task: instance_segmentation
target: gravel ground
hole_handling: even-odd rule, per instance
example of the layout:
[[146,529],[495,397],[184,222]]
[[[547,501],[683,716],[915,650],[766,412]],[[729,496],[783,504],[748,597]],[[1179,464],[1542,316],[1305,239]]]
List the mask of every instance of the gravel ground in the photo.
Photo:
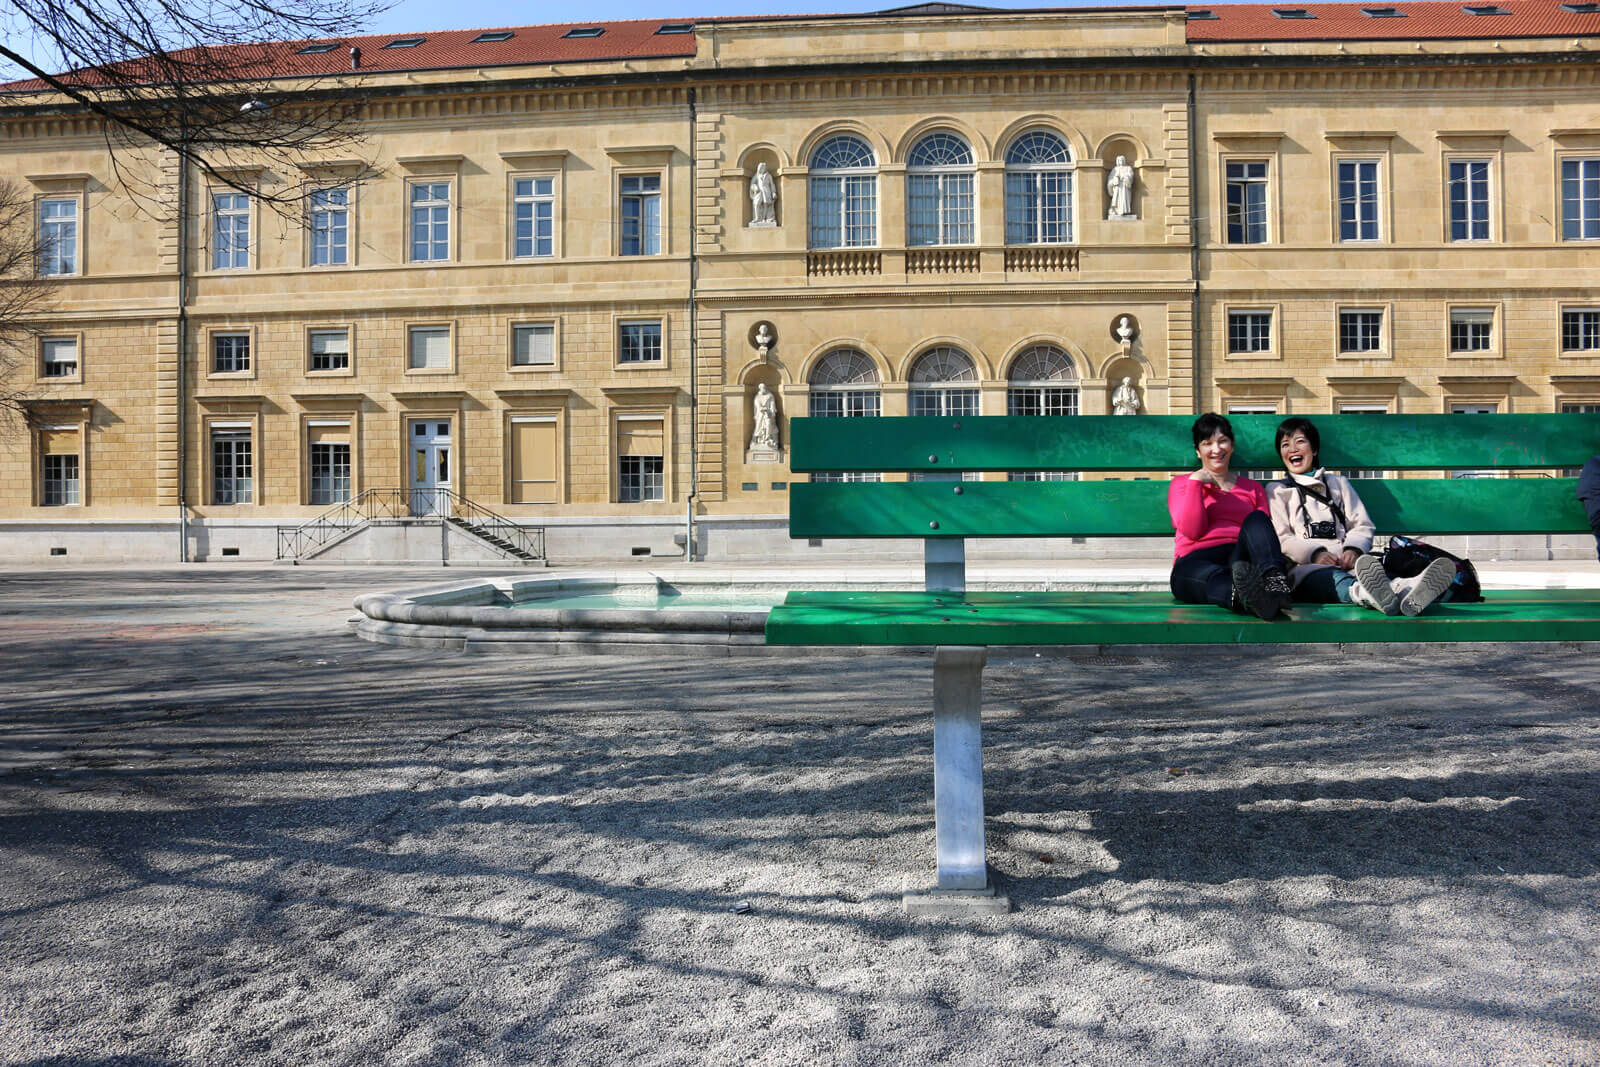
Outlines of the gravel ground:
[[990,661],[985,712],[991,864],[1015,911],[997,918],[907,919],[899,893],[932,865],[930,666],[928,657],[609,658],[451,657],[363,644],[342,631],[356,591],[427,584],[437,572],[196,567],[0,573],[0,1063],[37,1065],[909,1063],[1278,1064],[1594,1064],[1600,1061],[1600,722],[1593,651],[1499,649],[1411,654],[1100,656]]

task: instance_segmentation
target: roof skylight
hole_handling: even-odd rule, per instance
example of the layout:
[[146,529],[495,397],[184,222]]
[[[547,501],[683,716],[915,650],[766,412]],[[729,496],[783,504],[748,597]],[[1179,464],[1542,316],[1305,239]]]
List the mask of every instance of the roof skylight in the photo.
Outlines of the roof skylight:
[[391,41],[382,46],[383,49],[399,49],[416,47],[425,42],[426,38],[422,37],[402,37]]
[[511,31],[486,31],[473,38],[471,43],[488,43],[499,42],[511,39],[515,34]]
[[309,45],[298,50],[295,54],[300,54],[304,55],[325,53],[333,50],[338,46],[337,42],[323,42]]
[[693,23],[667,23],[662,25],[654,32],[658,35],[687,34],[693,32]]
[[605,32],[603,27],[581,27],[570,30],[562,36],[568,38],[596,38],[602,36]]
[[1403,18],[1408,16],[1405,13],[1393,7],[1373,7],[1362,9],[1363,14],[1369,17],[1376,18]]
[[1278,9],[1273,9],[1273,14],[1280,19],[1314,19],[1316,16],[1304,8],[1280,8]]

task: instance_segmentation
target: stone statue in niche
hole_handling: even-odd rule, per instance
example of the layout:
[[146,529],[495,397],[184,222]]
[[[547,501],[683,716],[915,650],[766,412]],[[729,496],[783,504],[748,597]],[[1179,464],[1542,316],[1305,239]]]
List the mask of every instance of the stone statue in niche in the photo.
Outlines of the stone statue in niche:
[[1118,416],[1138,414],[1142,406],[1138,393],[1131,377],[1124,376],[1112,396],[1112,402],[1113,414]]
[[1125,156],[1119,155],[1107,179],[1107,190],[1109,201],[1108,218],[1113,220],[1132,219],[1136,217],[1133,211],[1133,194],[1136,178],[1134,169],[1129,165]]
[[776,462],[778,458],[779,444],[777,425],[777,411],[776,398],[764,382],[759,384],[753,400],[752,429],[750,444],[750,460],[755,461]]
[[750,224],[751,228],[776,228],[775,209],[777,194],[775,182],[765,162],[760,162],[749,182],[749,192],[752,208],[752,220]]

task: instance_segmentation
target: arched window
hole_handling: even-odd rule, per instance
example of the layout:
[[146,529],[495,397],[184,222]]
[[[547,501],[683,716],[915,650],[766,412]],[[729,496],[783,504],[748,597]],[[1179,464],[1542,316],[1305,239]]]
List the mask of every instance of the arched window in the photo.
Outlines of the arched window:
[[[812,369],[809,379],[809,416],[816,418],[839,417],[875,417],[881,414],[878,368],[869,357],[856,349],[842,348],[826,354]],[[880,473],[842,472],[824,472],[811,475],[812,482],[876,482],[881,480]]]
[[1060,135],[1045,129],[1025,132],[1012,142],[1006,154],[1005,191],[1006,243],[1012,245],[1071,243],[1074,238],[1072,227],[1073,163],[1070,148]]
[[867,247],[876,246],[876,160],[871,148],[863,139],[853,135],[839,135],[826,140],[812,154],[809,161],[809,248]]
[[[1015,416],[1052,415],[1079,415],[1079,377],[1075,366],[1065,351],[1053,345],[1036,345],[1022,352],[1012,364],[1007,393],[1007,414]],[[1065,481],[1078,480],[1076,472],[1056,471],[1013,471],[1007,476],[1010,481]]]
[[916,246],[972,244],[975,240],[973,153],[966,141],[952,132],[934,132],[920,139],[913,147],[908,158],[907,193],[907,245]]
[[[977,416],[980,411],[978,377],[972,358],[960,349],[947,346],[930,348],[915,360],[910,369],[909,411],[913,416]],[[910,481],[978,481],[978,472],[939,471],[935,472],[913,472],[908,476]]]

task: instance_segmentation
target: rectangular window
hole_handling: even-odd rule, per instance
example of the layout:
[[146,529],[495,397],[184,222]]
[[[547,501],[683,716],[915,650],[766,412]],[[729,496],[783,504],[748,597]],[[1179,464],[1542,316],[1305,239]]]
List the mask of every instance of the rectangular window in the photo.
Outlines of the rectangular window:
[[1072,171],[1010,172],[1005,174],[1006,242],[1013,245],[1069,243],[1072,239],[1071,221]]
[[408,328],[409,369],[416,370],[422,369],[437,370],[449,369],[451,362],[451,332],[448,326],[418,326]]
[[1567,351],[1600,351],[1600,309],[1574,309],[1562,311],[1562,350]]
[[351,499],[351,456],[349,423],[314,423],[307,427],[309,461],[308,502],[313,505],[326,505],[345,502]]
[[445,261],[450,258],[450,182],[418,182],[410,186],[410,257],[412,262],[432,262]]
[[212,474],[213,484],[212,503],[219,505],[247,504],[253,501],[253,475],[251,431],[245,427],[213,427],[211,435]]
[[223,373],[246,372],[250,370],[250,333],[213,333],[211,337],[212,357],[211,373]]
[[662,361],[662,330],[660,321],[624,322],[619,325],[619,364],[658,363]]
[[514,257],[520,258],[553,256],[554,214],[554,178],[529,178],[515,180],[513,194]]
[[312,371],[329,371],[348,370],[350,366],[349,357],[349,330],[338,329],[336,330],[313,330],[309,332],[308,340],[310,359],[308,368]]
[[76,338],[56,338],[46,337],[41,340],[41,378],[74,378],[78,372],[78,344]]
[[[881,398],[878,389],[850,390],[830,389],[823,391],[814,388],[809,397],[808,414],[815,418],[838,417],[877,417],[881,415]],[[864,482],[878,482],[883,480],[878,472],[823,472],[810,475],[813,483]]]
[[1490,236],[1489,221],[1489,160],[1452,160],[1449,165],[1450,240],[1455,241],[1489,240]]
[[1494,308],[1451,308],[1450,313],[1450,349],[1452,353],[1490,351],[1493,345]]
[[619,497],[620,502],[664,501],[664,437],[662,420],[654,418],[626,418],[618,421]]
[[[555,328],[553,323],[513,324],[512,331],[513,343],[512,362],[513,366],[553,366],[555,362]],[[659,324],[657,324],[656,359],[659,359]]]
[[212,198],[212,267],[217,270],[247,268],[249,264],[249,244],[250,216],[249,197],[242,193],[215,193]]
[[77,274],[78,243],[78,200],[74,198],[49,198],[40,200],[38,206],[38,232],[40,247],[39,274],[45,276],[64,276]]
[[1247,310],[1243,311],[1229,311],[1228,316],[1228,353],[1244,353],[1267,352],[1271,351],[1272,311]]
[[39,502],[41,506],[66,506],[80,504],[80,481],[79,433],[74,427],[42,427],[38,432],[38,442],[40,465]]
[[1378,211],[1378,160],[1341,160],[1338,165],[1338,215],[1340,222],[1340,238],[1341,242],[1374,241],[1379,239]]
[[1339,350],[1342,354],[1376,352],[1382,350],[1382,328],[1383,312],[1378,310],[1341,310],[1339,316]]
[[311,244],[310,265],[321,266],[347,265],[349,261],[349,189],[340,187],[316,190],[311,193],[309,205]]
[[1227,244],[1254,244],[1267,242],[1267,192],[1268,164],[1264,160],[1226,163],[1226,192]]
[[558,423],[554,417],[514,418],[510,426],[511,503],[537,504],[558,502],[557,483],[558,459]]
[[1562,237],[1567,240],[1600,239],[1600,159],[1563,159],[1562,164]]
[[979,389],[939,389],[912,389],[909,394],[910,414],[914,416],[958,417],[979,415]]
[[621,255],[652,255],[661,253],[661,178],[659,174],[625,175],[621,179]]

